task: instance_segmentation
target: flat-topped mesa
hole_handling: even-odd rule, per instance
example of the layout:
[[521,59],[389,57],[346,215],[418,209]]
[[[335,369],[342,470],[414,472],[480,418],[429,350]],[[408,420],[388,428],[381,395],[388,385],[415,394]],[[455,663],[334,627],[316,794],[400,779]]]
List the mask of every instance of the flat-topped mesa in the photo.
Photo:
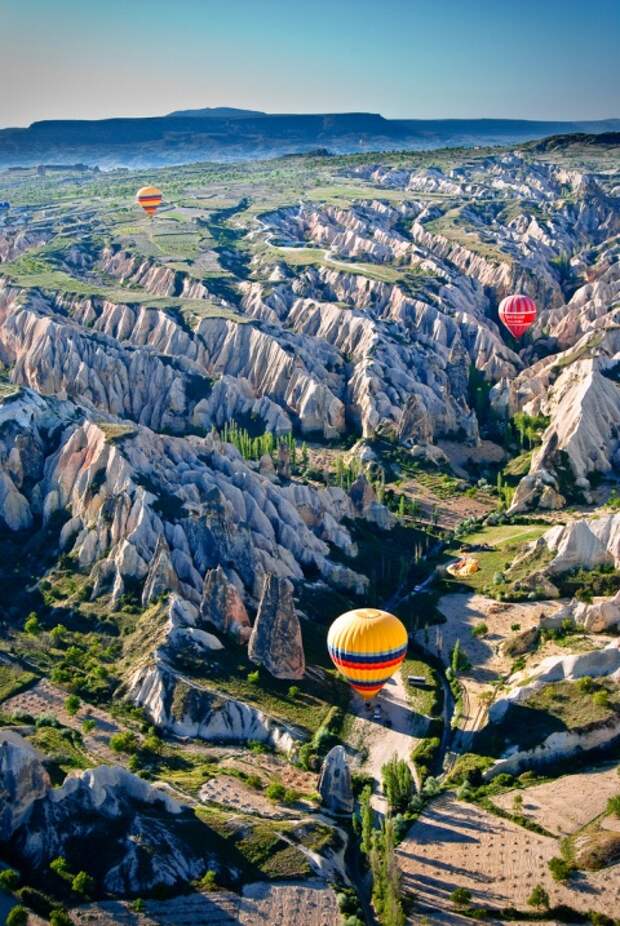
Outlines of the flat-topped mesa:
[[305,672],[305,661],[300,622],[294,607],[292,585],[286,578],[279,578],[273,575],[266,575],[256,618],[249,641],[248,654],[250,659],[257,664],[262,666],[274,677],[282,679],[301,679]]

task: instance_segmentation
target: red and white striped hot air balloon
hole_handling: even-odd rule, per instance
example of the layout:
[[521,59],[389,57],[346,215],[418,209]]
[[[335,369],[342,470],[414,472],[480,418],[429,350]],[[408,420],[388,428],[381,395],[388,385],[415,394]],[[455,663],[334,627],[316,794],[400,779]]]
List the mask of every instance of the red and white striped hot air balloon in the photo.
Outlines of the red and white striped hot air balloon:
[[514,337],[519,338],[528,330],[535,321],[537,316],[537,310],[535,302],[528,295],[518,294],[514,294],[506,297],[501,301],[498,312],[499,317],[502,322]]

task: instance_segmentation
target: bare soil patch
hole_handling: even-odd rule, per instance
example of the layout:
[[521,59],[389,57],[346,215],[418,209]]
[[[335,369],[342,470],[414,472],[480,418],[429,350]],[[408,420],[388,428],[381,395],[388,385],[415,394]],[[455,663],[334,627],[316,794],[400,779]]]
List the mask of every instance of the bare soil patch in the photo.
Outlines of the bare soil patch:
[[460,802],[449,794],[434,801],[413,826],[396,852],[406,888],[418,897],[417,908],[429,912],[431,922],[459,923],[463,920],[455,913],[449,897],[454,888],[463,887],[471,891],[473,905],[500,909],[510,905],[529,910],[527,900],[534,886],[540,882],[548,892],[552,905],[566,904],[578,910],[606,912],[620,908],[620,865],[594,872],[577,873],[566,886],[553,881],[548,868],[549,859],[559,854],[559,840],[534,833],[471,804]]
[[[82,733],[84,748],[90,754],[108,763],[118,764],[118,756],[108,745],[110,737],[121,729],[108,713],[92,705],[82,704],[75,715],[69,715],[64,706],[68,692],[56,687],[46,680],[41,680],[33,687],[5,701],[2,709],[7,713],[27,713],[36,718],[45,715],[52,717],[67,727],[78,730]],[[87,719],[95,720],[96,726],[89,734],[81,730],[82,722]]]
[[519,793],[523,798],[523,814],[549,831],[562,836],[571,834],[605,811],[608,799],[620,792],[619,764],[615,763],[610,767],[561,777],[549,782],[529,788],[525,791],[510,791],[493,798],[494,803],[504,809],[510,811],[514,794]]
[[245,886],[242,897],[229,891],[190,894],[165,901],[146,900],[144,912],[135,913],[127,902],[119,901],[102,902],[75,909],[71,913],[74,922],[83,926],[201,926],[260,926],[292,926],[297,923],[306,926],[340,926],[341,920],[334,891],[320,881],[308,881],[303,883],[269,884],[261,882]]

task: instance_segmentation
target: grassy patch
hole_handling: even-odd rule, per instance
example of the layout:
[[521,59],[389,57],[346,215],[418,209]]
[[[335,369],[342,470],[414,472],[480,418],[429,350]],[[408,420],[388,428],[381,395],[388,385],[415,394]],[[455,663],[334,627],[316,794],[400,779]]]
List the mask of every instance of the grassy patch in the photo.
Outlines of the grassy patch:
[[501,723],[484,729],[476,737],[476,751],[482,754],[499,755],[510,745],[515,745],[521,750],[533,749],[554,733],[567,732],[584,732],[602,725],[620,716],[620,690],[613,682],[606,680],[595,680],[587,692],[578,682],[565,681],[548,684],[530,694],[526,701],[511,705]]
[[[526,593],[514,593],[510,586],[540,568],[543,562],[526,562],[518,569],[511,568],[517,556],[522,552],[525,545],[539,538],[549,528],[547,524],[530,524],[522,525],[508,524],[495,527],[484,528],[462,538],[458,546],[454,545],[446,550],[443,562],[449,562],[459,555],[459,551],[463,545],[478,546],[487,546],[492,549],[476,551],[471,554],[477,559],[480,567],[479,571],[469,576],[455,578],[448,576],[444,579],[444,585],[448,591],[466,586],[474,591],[508,599],[526,597]],[[510,568],[509,581],[505,575]],[[499,581],[498,575],[504,577]]]
[[[294,839],[295,825],[280,822],[258,821],[254,818],[238,815],[230,817],[221,811],[202,807],[196,810],[197,817],[205,822],[223,838],[227,851],[238,862],[241,858],[245,864],[246,872],[253,877],[270,880],[305,878],[312,872],[305,856],[295,845],[291,845],[283,836]],[[225,855],[222,862],[228,862]]]
[[0,702],[5,700],[17,694],[31,684],[37,677],[33,672],[26,671],[14,666],[6,665],[0,662]]

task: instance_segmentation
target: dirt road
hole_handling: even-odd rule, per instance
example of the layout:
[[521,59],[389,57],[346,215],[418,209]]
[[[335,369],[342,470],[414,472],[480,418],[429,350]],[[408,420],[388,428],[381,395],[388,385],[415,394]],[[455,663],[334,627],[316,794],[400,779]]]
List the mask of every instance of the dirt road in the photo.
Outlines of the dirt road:
[[[386,684],[383,690],[372,703],[372,712],[368,712],[363,702],[356,698],[355,711],[359,719],[357,725],[365,747],[368,749],[368,756],[363,768],[365,772],[372,775],[378,783],[372,801],[373,806],[378,813],[385,814],[387,807],[386,800],[381,787],[381,768],[394,754],[411,764],[411,751],[420,740],[412,735],[413,714],[407,696],[401,674],[399,670]],[[380,706],[382,713],[382,720],[374,720],[372,714],[376,706]],[[386,720],[390,722],[392,726],[387,725]]]

